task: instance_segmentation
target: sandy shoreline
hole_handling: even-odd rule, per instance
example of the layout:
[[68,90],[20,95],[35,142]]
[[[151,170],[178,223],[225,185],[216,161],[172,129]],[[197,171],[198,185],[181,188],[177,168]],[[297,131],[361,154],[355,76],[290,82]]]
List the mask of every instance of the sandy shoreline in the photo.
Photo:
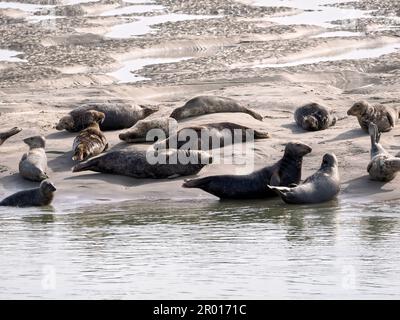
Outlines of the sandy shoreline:
[[[38,24],[30,24],[18,17],[18,13],[0,9],[0,48],[25,52],[20,56],[29,62],[21,63],[0,61],[0,127],[5,130],[14,126],[21,126],[24,131],[10,139],[0,147],[1,160],[0,198],[21,189],[37,186],[22,179],[18,174],[18,162],[26,148],[21,139],[36,134],[43,134],[47,140],[49,175],[58,188],[54,204],[56,208],[62,206],[142,199],[206,199],[214,202],[216,198],[202,191],[181,188],[183,178],[171,180],[143,180],[85,172],[80,174],[72,174],[71,148],[74,134],[58,132],[53,128],[58,119],[76,104],[88,99],[93,100],[117,99],[160,106],[160,111],[152,116],[165,116],[195,95],[212,94],[235,98],[268,118],[258,121],[245,114],[216,114],[190,119],[179,124],[187,125],[221,121],[229,121],[268,131],[272,134],[272,138],[255,142],[256,168],[280,159],[285,142],[298,139],[311,145],[313,152],[304,158],[303,173],[304,179],[319,167],[324,152],[335,152],[339,160],[342,185],[339,201],[371,201],[399,199],[398,178],[387,184],[369,181],[366,169],[369,159],[370,137],[362,132],[355,118],[346,116],[346,110],[357,100],[364,99],[377,103],[398,104],[400,53],[396,52],[370,59],[330,61],[285,68],[253,68],[257,65],[274,61],[295,61],[303,58],[334,55],[341,47],[345,52],[361,46],[378,47],[390,43],[400,43],[399,29],[379,31],[379,20],[368,23],[343,24],[339,29],[365,32],[362,37],[316,39],[309,37],[327,30],[317,26],[280,26],[268,21],[269,17],[292,9],[254,7],[231,1],[221,1],[218,8],[210,1],[201,1],[192,6],[180,1],[154,1],[165,6],[168,11],[187,14],[222,15],[223,18],[169,22],[158,26],[153,33],[134,38],[118,40],[103,38],[109,23],[134,20],[135,16],[106,17],[73,15],[63,19],[53,30]],[[295,108],[311,100],[332,107],[342,119],[332,128],[319,132],[304,132],[295,126],[292,113]],[[126,60],[145,57],[167,57],[189,55],[192,59],[169,64],[147,66],[135,73],[152,80],[120,85],[106,73],[118,68]],[[400,130],[400,125],[382,137],[382,143],[393,155],[399,151],[398,137]],[[215,164],[202,169],[199,176],[232,172],[232,167]],[[89,3],[72,6],[95,14],[103,10],[101,3]],[[121,147],[117,132],[105,132],[110,145]],[[362,8],[374,10],[373,1],[361,1]],[[88,33],[96,28],[97,36]]]

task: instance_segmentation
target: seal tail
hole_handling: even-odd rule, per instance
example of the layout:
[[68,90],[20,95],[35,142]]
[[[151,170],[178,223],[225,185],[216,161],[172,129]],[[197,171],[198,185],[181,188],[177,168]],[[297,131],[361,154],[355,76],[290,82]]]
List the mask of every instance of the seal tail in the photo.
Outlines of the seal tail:
[[208,183],[209,179],[207,176],[206,178],[194,179],[186,179],[183,184],[182,187],[185,188],[200,188],[206,184]]
[[287,187],[279,187],[275,186],[267,185],[267,188],[271,190],[276,192],[278,195],[283,196],[288,192],[292,191],[291,190],[291,188]]
[[159,107],[158,106],[146,105],[140,105],[140,107],[142,107],[144,112],[144,116],[147,117],[152,114],[158,111],[159,111]]
[[246,109],[245,113],[249,114],[249,115],[258,120],[261,121],[263,120],[263,116],[262,116],[258,113],[250,109],[246,108]]
[[5,132],[1,133],[0,134],[0,145],[2,145],[6,140],[12,136],[17,134],[22,131],[22,129],[18,127],[15,127]]
[[387,162],[391,168],[395,171],[400,171],[400,158],[395,158],[393,159],[387,160]]
[[254,139],[264,139],[271,138],[271,134],[270,136],[269,132],[254,130]]
[[76,165],[72,168],[72,172],[79,172],[84,171],[91,170],[91,168],[95,165],[96,159],[92,159],[78,164]]

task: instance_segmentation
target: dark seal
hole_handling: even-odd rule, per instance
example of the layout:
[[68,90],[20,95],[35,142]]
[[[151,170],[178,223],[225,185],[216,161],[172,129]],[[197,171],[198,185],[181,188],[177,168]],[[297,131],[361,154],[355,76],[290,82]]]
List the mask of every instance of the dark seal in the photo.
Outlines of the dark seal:
[[296,109],[294,114],[294,118],[298,126],[308,131],[315,131],[324,130],[336,124],[337,118],[330,109],[317,103],[310,103]]
[[[90,159],[82,163],[78,164],[73,168],[73,172],[78,172],[87,170],[104,173],[123,175],[138,178],[149,178],[156,179],[173,178],[181,176],[193,175],[197,173],[207,164],[212,163],[212,157],[207,152],[191,150],[192,151],[183,150],[170,150],[156,151],[151,149],[147,151],[139,150],[127,150],[111,151],[99,156]],[[163,160],[158,163],[152,163],[148,161],[149,156],[153,156]],[[194,161],[190,162],[191,158]]]
[[89,115],[88,117],[87,111],[94,110],[105,114],[105,118],[100,127],[101,131],[113,130],[117,130],[131,127],[138,121],[145,118],[158,110],[156,107],[145,107],[123,103],[89,103],[74,109],[68,115],[61,118],[56,127],[57,130],[66,130],[72,132],[77,132],[86,128],[89,124],[93,122]]
[[20,191],[7,197],[0,202],[0,206],[13,206],[18,207],[41,206],[45,206],[49,205],[52,201],[56,190],[55,186],[48,180],[43,180],[38,188],[28,190]]
[[274,191],[267,189],[267,185],[282,186],[288,186],[292,184],[297,184],[300,182],[303,156],[313,151],[309,146],[298,142],[291,142],[286,145],[284,154],[281,160],[274,164],[263,168],[247,175],[221,175],[189,180],[185,181],[182,187],[189,188],[199,188],[222,199],[245,199],[266,198],[276,196]]

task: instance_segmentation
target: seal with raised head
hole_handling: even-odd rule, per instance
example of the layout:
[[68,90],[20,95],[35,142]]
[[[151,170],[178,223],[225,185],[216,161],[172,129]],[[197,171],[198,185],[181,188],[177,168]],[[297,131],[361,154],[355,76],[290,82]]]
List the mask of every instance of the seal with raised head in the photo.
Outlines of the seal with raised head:
[[89,103],[78,107],[73,110],[66,116],[62,117],[56,127],[57,130],[66,130],[72,132],[77,132],[83,130],[92,122],[91,118],[87,116],[86,112],[89,110],[94,110],[105,114],[105,118],[100,127],[102,131],[123,129],[132,127],[137,121],[145,118],[159,109],[156,107],[145,107],[123,103]]
[[284,186],[288,186],[292,184],[298,184],[301,179],[302,161],[304,156],[312,151],[311,147],[305,144],[298,142],[291,142],[286,145],[283,157],[277,163],[263,168],[247,175],[222,175],[212,176],[196,179],[186,180],[182,187],[189,188],[199,188],[222,199],[245,199],[266,198],[276,196],[276,193],[268,189],[266,185]]
[[198,173],[204,166],[212,162],[212,156],[206,152],[191,150],[166,150],[158,151],[150,149],[148,151],[140,150],[129,150],[111,151],[99,156],[90,159],[73,167],[73,172],[77,172],[89,170],[103,173],[123,175],[138,178],[150,178],[154,179],[175,178],[181,176],[193,175]]
[[214,113],[222,113],[237,112],[246,113],[258,120],[262,121],[263,117],[256,112],[246,107],[242,106],[239,102],[234,99],[216,96],[198,96],[188,101],[184,106],[177,108],[171,113],[170,117],[179,120],[191,117]]
[[23,140],[29,147],[29,151],[23,155],[19,163],[19,174],[26,179],[39,182],[43,180],[48,179],[48,175],[46,174],[47,168],[47,157],[45,151],[45,144],[46,142],[44,136],[33,136]]
[[56,188],[53,183],[48,180],[43,180],[38,188],[28,190],[20,191],[7,197],[0,202],[0,206],[13,206],[18,207],[41,206],[45,206],[50,205],[53,199]]
[[72,158],[73,160],[80,161],[86,160],[90,157],[98,155],[104,151],[108,148],[108,143],[106,138],[100,129],[99,124],[103,121],[105,117],[104,113],[95,111],[90,109],[87,113],[91,113],[91,116],[94,120],[86,129],[82,130],[74,140],[73,144],[73,148],[74,154]]
[[0,145],[2,145],[6,140],[12,136],[17,134],[22,131],[22,129],[17,127],[15,127],[9,130],[4,132],[0,132]]
[[278,187],[269,185],[267,189],[277,192],[284,202],[291,204],[321,203],[334,199],[340,191],[340,180],[338,168],[338,162],[336,156],[332,153],[328,153],[323,156],[323,160],[320,169],[315,173],[306,179],[304,182],[297,186],[289,187]]
[[347,115],[356,116],[361,127],[364,131],[369,132],[369,123],[373,123],[376,124],[379,132],[387,132],[391,130],[395,127],[396,123],[399,118],[399,112],[396,108],[388,106],[380,105],[381,104],[373,105],[370,104],[366,101],[358,101],[347,111]]
[[177,128],[177,121],[172,118],[158,117],[160,118],[147,119],[141,120],[137,122],[134,126],[126,131],[119,134],[119,138],[124,141],[128,143],[133,143],[146,142],[148,138],[153,138],[146,135],[151,131],[149,130],[158,129],[162,131],[163,135],[166,139],[169,136],[170,132],[176,132]]
[[255,139],[265,139],[270,138],[270,134],[264,131],[251,129],[251,128],[234,123],[228,122],[223,122],[219,123],[212,123],[199,126],[192,126],[181,129],[177,133],[172,135],[167,139],[154,144],[154,149],[165,149],[172,148],[196,150],[209,150],[222,147],[236,143],[249,142]]
[[298,108],[297,108],[294,114],[294,118],[298,126],[308,131],[313,131],[324,130],[336,124],[337,118],[329,108],[321,105],[317,103],[310,103]]
[[400,158],[395,157],[389,154],[383,147],[379,142],[381,134],[379,133],[377,125],[371,122],[369,125],[369,132],[371,139],[371,159],[368,165],[367,170],[370,176],[371,180],[374,180],[387,182],[393,180],[397,174],[398,171],[400,171]]

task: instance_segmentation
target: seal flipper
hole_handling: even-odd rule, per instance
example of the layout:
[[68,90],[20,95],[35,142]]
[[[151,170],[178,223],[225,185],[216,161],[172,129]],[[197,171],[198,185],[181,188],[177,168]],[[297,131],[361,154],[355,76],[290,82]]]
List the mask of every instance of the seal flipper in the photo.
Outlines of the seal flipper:
[[193,179],[189,179],[185,180],[182,186],[182,187],[187,188],[204,188],[205,186],[209,181],[209,177],[204,177],[206,178]]
[[393,128],[395,125],[395,120],[391,114],[389,113],[391,112],[387,112],[386,115],[391,127]]
[[246,113],[253,117],[254,118],[260,121],[263,121],[263,116],[262,116],[258,113],[248,108],[244,108],[246,109],[245,112]]
[[273,186],[279,186],[281,181],[280,180],[279,174],[278,172],[274,172],[271,177],[270,180],[270,185]]
[[254,130],[254,139],[264,139],[271,138],[271,135],[267,132],[262,131]]
[[80,163],[76,165],[72,168],[72,172],[78,172],[90,170],[97,164],[97,159],[91,159],[84,162]]
[[386,162],[388,165],[394,172],[399,171],[400,171],[400,159],[396,158],[393,158],[389,160],[386,160]]

